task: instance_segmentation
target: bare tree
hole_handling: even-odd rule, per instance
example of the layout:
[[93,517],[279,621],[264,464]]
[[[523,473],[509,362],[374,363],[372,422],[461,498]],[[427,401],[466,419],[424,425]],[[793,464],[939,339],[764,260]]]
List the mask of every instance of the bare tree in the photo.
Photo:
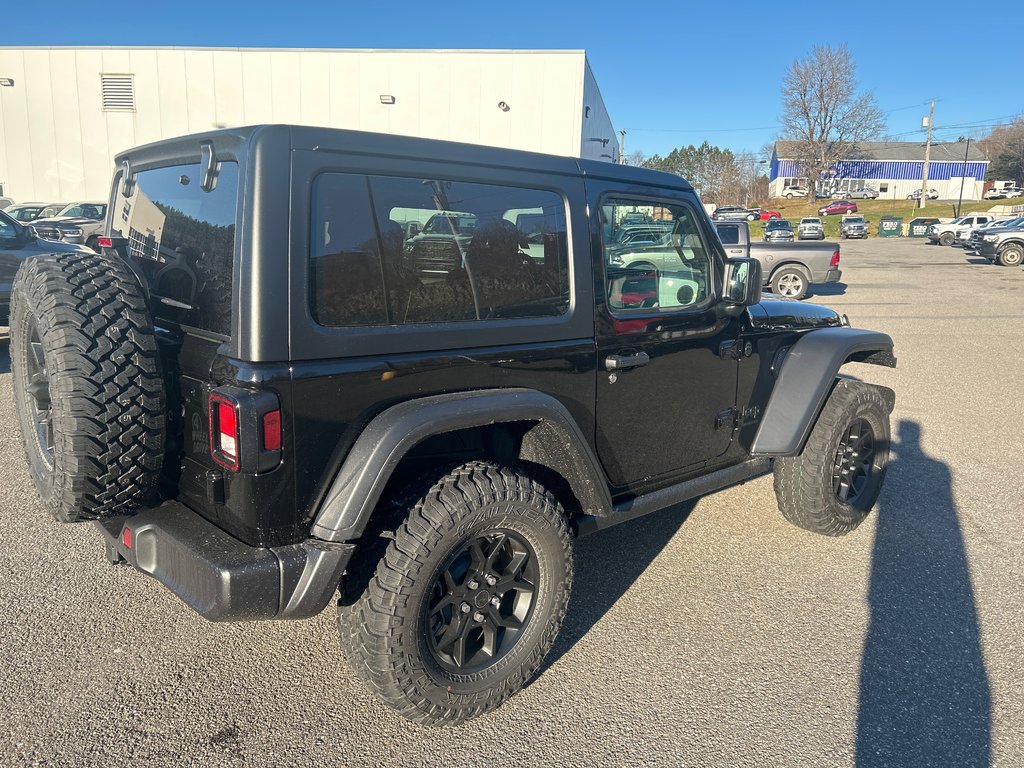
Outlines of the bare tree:
[[996,126],[989,135],[978,143],[991,162],[988,171],[988,177],[998,180],[1012,180],[1018,183],[1024,182],[1024,117],[1018,117],[1008,124]]
[[848,47],[844,44],[837,47],[815,45],[807,57],[793,62],[782,84],[783,110],[782,123],[786,138],[797,143],[797,159],[811,186],[812,198],[822,173],[830,170],[838,161],[848,158],[855,151],[857,143],[878,137],[886,127],[884,117],[871,92],[857,92],[854,61]]
[[635,150],[627,154],[624,159],[624,164],[629,166],[642,167],[647,159],[646,155],[641,150]]

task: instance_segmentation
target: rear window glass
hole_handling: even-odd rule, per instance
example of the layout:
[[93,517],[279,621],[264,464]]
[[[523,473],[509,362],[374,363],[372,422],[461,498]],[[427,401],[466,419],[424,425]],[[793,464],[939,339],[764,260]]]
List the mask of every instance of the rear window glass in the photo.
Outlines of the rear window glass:
[[436,179],[370,176],[325,172],[313,184],[310,262],[310,309],[317,323],[328,327],[384,325],[556,316],[566,313],[569,305],[568,251],[565,206],[562,197],[553,191]]
[[739,244],[739,230],[738,226],[732,225],[721,225],[717,227],[720,240],[724,245],[734,245]]
[[135,188],[130,198],[117,196],[111,230],[128,239],[131,254],[149,280],[155,318],[223,336],[230,336],[233,264],[238,180],[238,165],[232,161],[221,161],[219,165],[215,188],[207,193],[200,188],[201,172],[199,163],[148,170],[137,173]]

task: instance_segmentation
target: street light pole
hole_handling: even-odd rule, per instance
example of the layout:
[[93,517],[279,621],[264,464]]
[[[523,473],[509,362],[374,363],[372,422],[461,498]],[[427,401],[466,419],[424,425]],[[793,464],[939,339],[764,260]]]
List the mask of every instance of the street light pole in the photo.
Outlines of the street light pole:
[[924,209],[926,206],[928,183],[928,177],[933,120],[935,100],[932,100],[928,120],[928,127],[925,156],[924,160],[922,186],[919,200],[920,208]]
[[620,146],[620,164],[626,164],[625,144],[626,130],[622,128],[619,132],[621,137]]
[[960,192],[957,207],[957,218],[959,218],[961,214],[961,209],[963,194],[963,190],[967,167],[970,142],[971,140],[969,136],[966,141],[966,145],[963,170],[961,178]]

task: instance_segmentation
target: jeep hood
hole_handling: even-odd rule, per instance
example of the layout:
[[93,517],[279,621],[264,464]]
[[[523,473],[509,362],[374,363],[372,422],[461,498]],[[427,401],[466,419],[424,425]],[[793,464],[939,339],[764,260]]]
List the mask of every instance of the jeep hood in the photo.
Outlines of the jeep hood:
[[844,320],[838,313],[827,307],[792,299],[770,298],[766,296],[759,303],[748,308],[747,314],[752,328],[756,330],[778,330],[782,329],[795,330],[810,329],[844,325]]

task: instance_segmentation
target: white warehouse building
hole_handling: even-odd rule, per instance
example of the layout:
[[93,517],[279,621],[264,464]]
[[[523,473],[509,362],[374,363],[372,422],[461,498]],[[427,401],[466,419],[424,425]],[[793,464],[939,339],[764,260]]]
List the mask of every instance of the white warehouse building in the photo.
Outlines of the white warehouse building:
[[19,201],[59,202],[107,198],[115,154],[132,146],[209,129],[264,123],[289,123],[418,136],[618,162],[619,147],[613,126],[584,50],[419,50],[140,48],[104,47],[68,48],[0,48],[0,195]]

